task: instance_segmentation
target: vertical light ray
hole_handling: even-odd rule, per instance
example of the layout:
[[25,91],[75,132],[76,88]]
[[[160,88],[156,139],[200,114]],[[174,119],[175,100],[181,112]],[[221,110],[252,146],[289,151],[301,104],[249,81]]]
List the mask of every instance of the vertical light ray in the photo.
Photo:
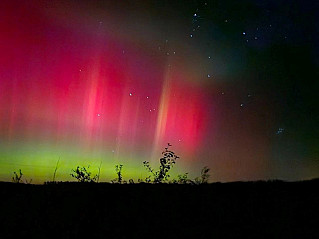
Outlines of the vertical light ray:
[[129,143],[130,145],[129,149],[130,151],[130,155],[132,156],[134,152],[134,148],[135,150],[137,146],[138,145],[136,141],[138,140],[138,127],[140,108],[140,99],[138,96],[137,103],[133,104],[133,114],[130,118],[132,119],[127,122],[128,124],[128,128],[130,131]]
[[158,154],[158,150],[160,147],[160,145],[164,136],[166,129],[168,117],[169,104],[170,88],[170,77],[169,70],[168,68],[166,72],[165,72],[163,84],[161,92],[160,100],[159,105],[159,109],[157,117],[156,129],[154,137],[153,145],[152,156],[151,155],[152,161]]
[[116,147],[115,154],[115,158],[118,159],[119,159],[120,155],[121,146],[123,139],[123,138],[125,135],[125,125],[127,118],[127,110],[128,104],[129,104],[127,95],[129,95],[129,90],[128,92],[127,86],[122,96],[121,103],[119,106],[120,108],[120,112],[118,128],[116,138],[116,144],[115,149]]
[[18,97],[17,88],[17,84],[15,79],[14,78],[12,85],[12,92],[10,104],[9,109],[10,110],[9,115],[10,115],[9,117],[8,134],[7,133],[8,140],[10,143],[14,136],[16,120],[18,112],[17,111],[17,95]]
[[84,100],[83,109],[82,121],[83,127],[83,135],[86,141],[81,143],[89,144],[93,142],[93,139],[96,134],[97,126],[98,126],[99,108],[101,104],[101,96],[102,90],[103,89],[99,88],[100,83],[99,74],[100,67],[100,63],[96,62],[95,61],[92,72],[88,77],[88,88],[86,91],[85,102]]

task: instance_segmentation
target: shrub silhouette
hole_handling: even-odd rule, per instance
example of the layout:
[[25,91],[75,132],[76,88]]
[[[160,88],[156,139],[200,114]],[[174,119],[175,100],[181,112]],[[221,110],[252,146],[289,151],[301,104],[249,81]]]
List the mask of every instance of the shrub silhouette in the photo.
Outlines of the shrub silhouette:
[[177,180],[173,180],[173,183],[185,184],[189,183],[193,183],[193,182],[192,180],[188,178],[188,173],[184,173],[183,175],[179,175],[177,176],[178,178]]
[[210,170],[206,165],[201,171],[201,175],[200,177],[196,177],[195,179],[195,183],[198,184],[208,183],[208,180],[210,176],[208,173]]
[[144,182],[148,183],[152,182],[151,177],[152,175],[153,177],[153,183],[162,183],[167,181],[170,176],[169,173],[170,170],[176,162],[176,161],[179,157],[173,151],[169,150],[169,147],[173,145],[168,143],[168,145],[162,153],[163,157],[161,158],[160,159],[160,166],[158,171],[153,171],[155,170],[151,168],[149,161],[144,161],[143,163],[145,168],[152,174],[146,178]]
[[22,178],[23,174],[21,170],[22,169],[19,169],[19,173],[18,175],[15,171],[14,174],[14,176],[12,178],[12,182],[17,183],[18,183],[22,182]]
[[122,175],[122,171],[123,165],[121,164],[119,165],[115,165],[115,169],[117,176],[117,178],[113,180],[110,181],[113,183],[120,183],[120,184],[124,182],[123,179]]
[[[19,169],[19,173],[18,175],[15,171],[14,174],[14,176],[12,178],[12,182],[17,183],[23,183],[22,176],[23,178],[23,174],[21,169]],[[27,184],[31,184],[32,180],[32,179],[29,180],[29,182],[26,178],[24,183]]]
[[87,168],[85,167],[81,167],[77,166],[77,167],[74,171],[72,168],[73,173],[69,174],[74,178],[76,178],[78,182],[96,182],[98,175],[96,175],[93,177],[91,177],[91,173],[89,170],[88,172],[89,166]]

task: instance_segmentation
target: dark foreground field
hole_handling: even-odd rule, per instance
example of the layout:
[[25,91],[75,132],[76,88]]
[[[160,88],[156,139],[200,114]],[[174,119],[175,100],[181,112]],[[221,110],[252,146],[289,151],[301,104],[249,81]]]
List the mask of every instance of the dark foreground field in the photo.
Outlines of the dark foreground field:
[[87,236],[89,238],[224,238],[289,238],[318,238],[319,218],[319,180],[299,182],[277,182],[217,183],[205,185],[165,185],[137,184],[131,185],[103,184],[63,183],[47,185],[33,185],[6,183],[0,183],[1,207],[1,212],[0,216],[1,224],[0,238],[58,238],[74,238]]

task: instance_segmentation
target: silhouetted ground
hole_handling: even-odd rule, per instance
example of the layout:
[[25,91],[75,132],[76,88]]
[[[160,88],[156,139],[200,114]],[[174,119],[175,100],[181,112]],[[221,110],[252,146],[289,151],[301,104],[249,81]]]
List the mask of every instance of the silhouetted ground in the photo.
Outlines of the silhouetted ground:
[[98,184],[66,183],[43,185],[35,185],[4,183],[0,183],[1,204],[0,209],[1,230],[0,238],[73,238],[87,236],[91,238],[227,238],[318,238],[319,204],[319,179],[301,182],[251,182],[217,183],[205,185],[157,185],[145,184],[123,185],[102,183]]

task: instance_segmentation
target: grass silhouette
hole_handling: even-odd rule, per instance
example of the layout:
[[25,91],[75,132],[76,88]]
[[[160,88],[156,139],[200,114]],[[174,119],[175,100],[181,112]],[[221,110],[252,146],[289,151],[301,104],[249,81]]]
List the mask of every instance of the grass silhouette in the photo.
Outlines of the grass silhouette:
[[59,158],[56,165],[53,176],[53,178],[52,182],[55,182],[56,174],[58,167],[60,159],[61,158]]

